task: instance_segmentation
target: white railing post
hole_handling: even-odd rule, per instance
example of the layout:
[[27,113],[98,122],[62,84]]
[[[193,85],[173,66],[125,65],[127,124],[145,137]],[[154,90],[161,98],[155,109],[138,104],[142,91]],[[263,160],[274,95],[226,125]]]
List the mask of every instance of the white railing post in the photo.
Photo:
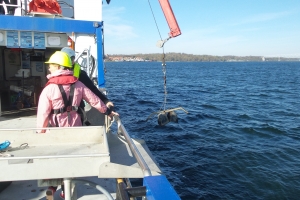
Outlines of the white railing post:
[[22,8],[21,4],[22,6],[21,2],[22,4],[21,0],[18,0],[17,3],[17,5],[13,4],[7,4],[3,1],[0,5],[1,6],[2,6],[4,10],[4,14],[6,15],[10,13],[8,13],[8,8],[6,7],[15,8],[14,13],[13,11],[15,17],[16,16],[21,16],[22,14]]
[[7,11],[7,7],[4,1],[3,0],[2,4],[4,11],[5,16],[8,12]]
[[21,0],[18,0],[17,3],[17,7],[16,7],[14,12],[14,16],[22,16],[22,5],[21,7],[22,3],[21,5]]

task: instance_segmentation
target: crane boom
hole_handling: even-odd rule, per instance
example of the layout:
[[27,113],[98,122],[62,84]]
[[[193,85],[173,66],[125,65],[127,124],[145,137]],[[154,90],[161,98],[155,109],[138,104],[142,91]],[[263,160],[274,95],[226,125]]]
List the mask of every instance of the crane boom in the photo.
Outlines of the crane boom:
[[181,32],[176,19],[170,4],[169,1],[170,0],[159,0],[160,4],[166,19],[169,26],[170,30],[169,36],[171,37],[175,37],[181,35]]

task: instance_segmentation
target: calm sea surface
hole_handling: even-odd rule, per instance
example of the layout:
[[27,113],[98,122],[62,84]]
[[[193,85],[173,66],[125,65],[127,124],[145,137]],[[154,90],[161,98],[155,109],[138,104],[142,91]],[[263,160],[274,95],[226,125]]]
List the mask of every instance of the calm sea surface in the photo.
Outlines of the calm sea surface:
[[109,92],[109,97],[115,104],[124,125],[131,136],[145,140],[160,166],[175,189],[183,200],[200,199],[300,199],[300,62],[167,62],[167,108],[182,107],[189,112],[177,111],[179,123],[170,123],[163,127],[157,125],[157,116],[145,121],[151,113],[159,111],[163,107],[164,95],[162,66],[160,62],[108,62],[106,66],[106,86]]

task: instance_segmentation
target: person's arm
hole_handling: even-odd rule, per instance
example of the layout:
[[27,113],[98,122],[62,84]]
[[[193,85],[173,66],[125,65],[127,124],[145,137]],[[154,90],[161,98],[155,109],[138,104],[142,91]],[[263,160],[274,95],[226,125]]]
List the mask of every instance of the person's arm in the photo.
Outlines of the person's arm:
[[102,100],[97,96],[87,87],[82,83],[79,82],[78,84],[81,88],[82,86],[82,95],[83,99],[87,102],[93,107],[97,109],[99,111],[104,114],[107,114],[107,111],[108,109]]
[[80,81],[88,88],[97,96],[105,103],[103,104],[108,104],[106,103],[110,102],[108,98],[95,86],[92,80],[88,77],[87,73],[83,70],[81,70],[79,78],[79,82]]
[[[50,100],[47,95],[49,92],[47,86],[42,92],[39,98],[39,101],[37,111],[37,128],[43,128],[47,127],[49,118],[49,115],[52,109],[51,101]],[[42,132],[44,132],[43,130]]]

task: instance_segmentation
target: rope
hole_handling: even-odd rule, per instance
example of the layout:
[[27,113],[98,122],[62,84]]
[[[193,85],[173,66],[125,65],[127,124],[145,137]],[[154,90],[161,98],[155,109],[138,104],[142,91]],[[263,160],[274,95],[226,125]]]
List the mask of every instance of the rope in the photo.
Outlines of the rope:
[[107,127],[107,131],[111,130],[110,129],[110,128],[115,120],[114,116],[113,118],[110,122],[110,123]]
[[0,157],[12,157],[12,155],[7,153],[8,151],[17,150],[23,150],[29,147],[28,144],[29,143],[24,143],[22,144],[18,147],[11,149],[7,149],[4,151],[0,152]]

